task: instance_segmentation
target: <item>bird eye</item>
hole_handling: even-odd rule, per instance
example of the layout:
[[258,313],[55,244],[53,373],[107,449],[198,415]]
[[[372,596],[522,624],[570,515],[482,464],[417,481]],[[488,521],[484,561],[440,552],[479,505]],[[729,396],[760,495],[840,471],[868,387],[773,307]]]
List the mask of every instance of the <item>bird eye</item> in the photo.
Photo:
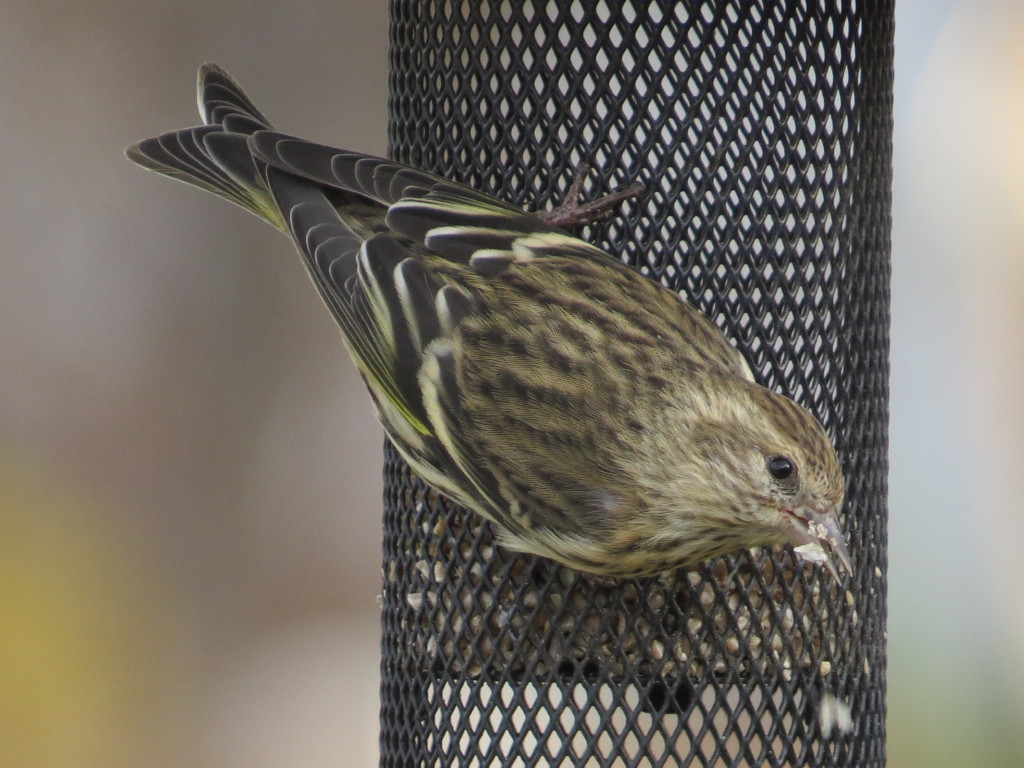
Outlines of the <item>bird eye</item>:
[[768,470],[772,477],[778,480],[783,480],[792,476],[796,468],[794,463],[789,457],[778,455],[769,458],[767,462]]

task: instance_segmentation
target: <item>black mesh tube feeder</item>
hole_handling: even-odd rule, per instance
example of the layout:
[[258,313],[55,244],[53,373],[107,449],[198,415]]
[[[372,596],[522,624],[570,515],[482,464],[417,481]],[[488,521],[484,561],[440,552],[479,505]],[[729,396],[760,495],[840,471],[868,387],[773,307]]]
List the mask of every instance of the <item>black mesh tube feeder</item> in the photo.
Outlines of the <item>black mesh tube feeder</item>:
[[842,522],[854,563],[854,577],[840,585],[786,549],[746,552],[659,577],[606,586],[540,558],[509,553],[494,545],[490,525],[427,488],[388,445],[386,452],[380,766],[399,768],[446,766],[884,766],[885,759],[886,484],[893,3],[880,0],[530,1],[391,0],[390,155],[455,179],[532,210],[560,202],[581,162],[595,168],[587,182],[590,196],[640,180],[649,194],[583,235],[701,308],[741,350],[762,383],[797,400],[820,419],[837,445],[848,483]]

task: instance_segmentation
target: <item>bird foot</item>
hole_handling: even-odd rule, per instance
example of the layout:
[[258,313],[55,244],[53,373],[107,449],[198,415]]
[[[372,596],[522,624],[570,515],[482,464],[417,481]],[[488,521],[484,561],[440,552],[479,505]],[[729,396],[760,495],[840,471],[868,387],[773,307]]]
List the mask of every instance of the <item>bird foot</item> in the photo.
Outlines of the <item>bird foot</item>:
[[537,214],[546,222],[562,229],[570,230],[611,218],[619,206],[627,200],[640,198],[647,190],[641,182],[635,182],[626,187],[615,190],[592,201],[584,203],[580,201],[584,180],[591,170],[589,164],[583,163],[579,167],[562,204],[549,211]]
[[623,579],[604,575],[587,572],[580,572],[583,579],[592,586],[604,589],[612,589],[619,586],[623,583]]

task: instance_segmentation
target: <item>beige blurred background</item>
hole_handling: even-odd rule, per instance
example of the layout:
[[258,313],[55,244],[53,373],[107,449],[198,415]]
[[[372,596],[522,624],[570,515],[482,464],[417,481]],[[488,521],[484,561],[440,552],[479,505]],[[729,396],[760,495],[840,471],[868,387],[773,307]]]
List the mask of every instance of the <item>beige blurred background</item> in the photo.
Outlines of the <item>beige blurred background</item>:
[[[381,0],[243,1],[7,0],[0,25],[0,621],[0,765],[21,768],[367,766],[376,765],[380,470],[381,434],[338,336],[282,237],[238,209],[130,166],[120,153],[130,141],[194,122],[194,69],[210,58],[236,74],[281,129],[376,154],[386,149],[386,4]],[[1024,514],[1024,245],[1024,8],[1020,2],[901,0],[899,8],[894,256],[890,641],[890,766],[1024,765]]]

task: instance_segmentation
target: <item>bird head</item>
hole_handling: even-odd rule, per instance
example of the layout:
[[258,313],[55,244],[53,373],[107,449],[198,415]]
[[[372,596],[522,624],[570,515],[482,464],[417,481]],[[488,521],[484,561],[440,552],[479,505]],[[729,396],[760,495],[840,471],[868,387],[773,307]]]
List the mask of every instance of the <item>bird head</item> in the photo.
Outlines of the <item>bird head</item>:
[[648,452],[647,467],[661,466],[654,484],[667,491],[659,518],[665,540],[706,542],[705,549],[686,555],[687,560],[699,560],[740,548],[791,543],[805,560],[822,563],[837,580],[833,557],[846,573],[853,570],[838,518],[844,495],[844,481],[837,455],[823,427],[810,413],[790,399],[751,382],[737,379],[698,382],[706,397],[685,396],[675,401],[683,405],[667,406],[650,433],[652,454]]
[[834,447],[819,422],[805,409],[790,399],[755,384],[744,382],[736,388],[735,418],[720,425],[719,437],[710,441],[708,464],[717,468],[720,482],[732,492],[727,494],[733,507],[746,512],[752,531],[760,530],[768,540],[790,542],[800,555],[814,562],[822,562],[835,579],[839,578],[832,557],[846,573],[852,572],[852,564],[839,523],[839,515],[844,495],[844,479]]

